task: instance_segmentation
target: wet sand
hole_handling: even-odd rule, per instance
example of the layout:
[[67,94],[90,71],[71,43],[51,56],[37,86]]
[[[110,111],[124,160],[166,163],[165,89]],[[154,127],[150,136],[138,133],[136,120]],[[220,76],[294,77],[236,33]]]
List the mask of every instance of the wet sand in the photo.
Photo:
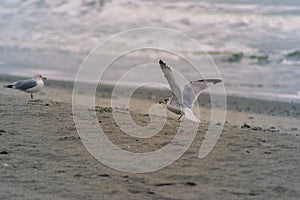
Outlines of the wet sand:
[[[200,97],[200,103],[202,111],[202,122],[199,127],[197,135],[191,146],[185,154],[172,164],[160,170],[154,172],[138,174],[121,172],[105,166],[90,155],[83,145],[74,125],[71,101],[72,83],[55,81],[47,81],[45,89],[39,93],[35,95],[35,100],[30,100],[30,95],[17,91],[1,88],[4,83],[15,81],[16,77],[0,76],[0,199],[300,199],[300,193],[300,159],[299,155],[300,143],[300,105],[296,104],[247,99],[236,97],[228,97],[228,108],[225,126],[221,135],[214,149],[203,160],[197,157],[207,128],[210,116],[209,97],[205,94]],[[110,86],[102,86],[97,99],[97,108],[85,108],[95,110],[100,124],[107,132],[107,136],[118,146],[131,152],[146,152],[158,149],[167,144],[174,136],[179,123],[175,115],[170,114],[163,130],[156,136],[148,139],[134,138],[123,133],[114,122],[109,105],[108,93]],[[146,112],[147,108],[156,103],[163,93],[144,90],[136,94],[129,108],[132,116],[136,123],[142,125],[149,123],[149,117]]]

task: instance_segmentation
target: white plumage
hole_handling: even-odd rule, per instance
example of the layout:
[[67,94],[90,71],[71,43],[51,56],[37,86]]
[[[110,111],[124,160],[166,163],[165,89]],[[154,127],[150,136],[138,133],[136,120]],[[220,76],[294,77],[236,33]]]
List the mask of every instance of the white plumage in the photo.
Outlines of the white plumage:
[[45,83],[42,81],[47,79],[41,75],[37,74],[38,75],[35,75],[33,79],[23,80],[18,81],[13,83],[13,84],[3,86],[6,88],[10,88],[15,89],[26,92],[31,94],[31,99],[33,99],[33,93],[39,92],[43,87]]
[[181,92],[180,88],[177,84],[173,73],[170,67],[165,64],[162,60],[159,61],[160,67],[170,87],[173,94],[170,98],[169,96],[159,103],[163,103],[167,105],[167,109],[176,114],[180,115],[179,120],[184,114],[187,119],[188,119],[194,122],[200,122],[200,121],[193,113],[192,109],[194,106],[195,102],[202,91],[207,88],[210,84],[212,85],[220,82],[223,80],[217,79],[208,79],[192,81],[184,86],[184,90]]

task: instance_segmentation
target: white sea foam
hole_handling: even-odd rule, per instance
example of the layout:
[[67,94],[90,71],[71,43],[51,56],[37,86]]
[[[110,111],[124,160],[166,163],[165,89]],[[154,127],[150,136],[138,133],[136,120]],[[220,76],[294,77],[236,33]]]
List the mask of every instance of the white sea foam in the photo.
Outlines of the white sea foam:
[[[300,64],[300,58],[297,54],[297,46],[300,42],[300,3],[295,3],[288,5],[265,1],[263,2],[249,0],[237,3],[231,3],[234,1],[195,1],[191,0],[183,1],[170,1],[166,0],[150,1],[141,1],[127,0],[109,1],[87,0],[82,1],[64,0],[51,1],[29,0],[0,1],[0,49],[9,49],[14,53],[1,52],[7,57],[2,61],[0,73],[10,73],[18,71],[20,67],[32,70],[51,68],[50,72],[57,77],[72,77],[80,64],[81,55],[85,55],[100,42],[113,34],[133,28],[149,26],[171,28],[182,32],[192,37],[204,47],[216,60],[227,82],[233,85],[239,84],[243,89],[248,89],[249,83],[254,81],[263,86],[261,90],[274,90],[268,85],[268,81],[280,78],[279,85],[286,86],[286,77],[290,80],[298,80],[299,74],[296,69]],[[286,90],[292,94],[297,92],[299,88],[299,81],[293,81],[293,84],[275,91],[280,93]],[[162,52],[153,52],[145,54],[141,51],[135,53],[142,57],[148,57],[156,60]],[[184,54],[192,56],[199,56],[204,53],[194,49],[185,48]],[[65,54],[80,55],[78,59],[71,62],[64,62],[64,57],[72,59]],[[136,38],[116,42],[115,46],[122,45],[130,45]],[[46,56],[54,56],[58,60],[65,63],[62,67]],[[41,68],[36,67],[44,60],[51,61]],[[178,42],[175,40],[171,50],[178,50]],[[69,69],[68,73],[61,73],[61,67]],[[37,52],[35,57],[30,58],[30,52]],[[6,58],[14,55],[13,62]],[[51,52],[55,52],[48,55],[42,52]],[[114,53],[112,48],[107,53]],[[25,63],[21,67],[20,63]],[[258,75],[258,70],[262,76]]]

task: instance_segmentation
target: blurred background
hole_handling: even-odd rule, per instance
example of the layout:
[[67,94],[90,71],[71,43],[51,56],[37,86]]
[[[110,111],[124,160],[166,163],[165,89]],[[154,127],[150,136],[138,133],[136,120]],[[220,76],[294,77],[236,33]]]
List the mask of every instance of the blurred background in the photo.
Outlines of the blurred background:
[[[109,37],[120,32],[135,28],[148,27],[160,27],[173,29],[186,34],[194,39],[212,56],[220,70],[226,85],[227,92],[234,95],[285,101],[300,101],[300,0],[266,0],[262,1],[256,0],[187,0],[183,1],[171,0],[74,0],[1,0],[0,5],[0,74],[7,75],[27,76],[31,77],[34,73],[40,73],[52,79],[73,81],[76,73],[84,59],[95,46]],[[151,53],[142,51],[138,56],[156,62],[161,58],[159,53]],[[184,54],[196,57],[204,54],[197,49],[188,49]],[[135,38],[120,41],[116,41],[115,47],[122,45],[130,45]],[[121,66],[117,69],[121,74],[125,70]],[[113,48],[106,53],[113,54]],[[175,51],[177,42],[173,41]],[[113,80],[115,77],[106,78]]]

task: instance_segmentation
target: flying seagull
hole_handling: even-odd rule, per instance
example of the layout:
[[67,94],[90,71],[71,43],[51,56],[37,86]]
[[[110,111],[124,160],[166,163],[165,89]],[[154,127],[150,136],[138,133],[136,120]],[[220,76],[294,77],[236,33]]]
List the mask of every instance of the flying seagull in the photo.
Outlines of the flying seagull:
[[18,81],[13,83],[14,84],[6,85],[5,84],[4,88],[10,88],[15,89],[26,92],[31,94],[31,99],[33,99],[33,93],[35,93],[39,91],[43,88],[44,84],[43,80],[46,80],[46,78],[41,75],[37,74],[38,75],[35,75],[33,79],[23,80]]
[[200,121],[193,113],[192,109],[195,103],[195,102],[202,91],[211,85],[213,85],[222,81],[223,80],[217,79],[205,79],[192,81],[188,84],[185,85],[182,93],[180,88],[176,83],[174,75],[170,67],[165,64],[161,59],[159,62],[162,71],[170,87],[172,92],[172,96],[168,97],[163,100],[159,102],[167,105],[167,109],[176,114],[177,114],[181,116],[177,119],[180,120],[184,114],[187,119],[188,119],[194,122],[200,122]]

